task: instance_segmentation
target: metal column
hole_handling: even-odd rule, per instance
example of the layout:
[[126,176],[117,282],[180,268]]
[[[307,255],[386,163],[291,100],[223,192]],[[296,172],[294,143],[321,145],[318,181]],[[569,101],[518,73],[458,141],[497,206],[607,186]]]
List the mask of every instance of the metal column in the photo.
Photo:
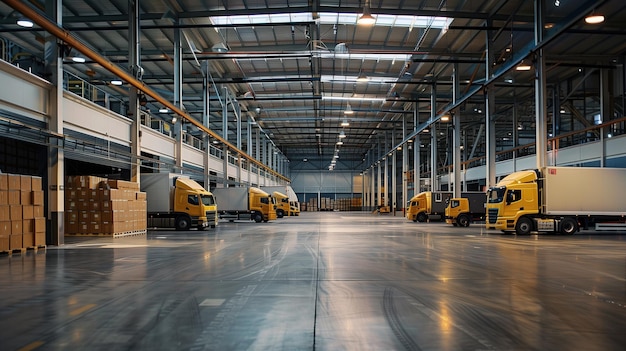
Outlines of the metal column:
[[[431,165],[430,180],[431,184],[430,190],[433,191],[439,190],[437,183],[437,161],[438,157],[437,128],[436,123],[432,123],[430,127],[431,127],[431,143],[430,147],[431,153]],[[436,113],[436,86],[433,82],[431,94],[431,101],[430,105],[431,109],[430,114],[430,120],[434,120]]]
[[[48,218],[50,222],[46,242],[53,245],[64,245],[64,187],[65,173],[63,143],[61,139],[51,137],[51,143],[48,147],[47,167],[48,173]],[[50,92],[50,120],[47,128],[54,133],[63,134],[63,74],[62,59],[59,54],[59,47],[56,37],[46,34],[44,48],[46,70],[54,87]],[[62,27],[62,4],[60,0],[46,0],[46,15],[55,21],[58,25]]]
[[[457,198],[461,196],[461,189],[462,191],[461,181],[461,109],[456,109],[455,112],[451,117],[453,125],[453,145],[452,149],[453,157],[453,197]],[[456,103],[459,97],[460,90],[458,66],[456,62],[453,67],[453,102]]]
[[[547,166],[547,103],[546,84],[545,61],[543,49],[539,48],[535,53],[535,100],[536,122],[536,167],[541,168]],[[543,41],[543,0],[535,0],[534,4],[535,28],[535,46]]]
[[[414,185],[413,196],[414,196],[421,192],[421,172],[420,168],[421,164],[420,156],[421,150],[421,139],[419,134],[416,134],[413,147],[414,149],[414,164],[413,169],[414,173],[413,178]],[[413,114],[414,122],[414,132],[416,131],[419,123],[419,103],[415,101],[414,106],[414,116]]]
[[[496,180],[495,163],[496,137],[495,139],[495,111],[495,93],[493,87],[485,87],[485,123],[486,145],[486,187],[488,188],[495,185]],[[486,35],[485,79],[487,80],[491,77],[492,71],[493,54],[491,46],[491,40],[492,34],[490,30],[486,30]],[[488,21],[487,25],[490,26],[492,22]]]
[[[141,165],[140,160],[141,150],[140,137],[139,137],[141,125],[140,107],[138,103],[138,89],[131,85],[129,92],[129,116],[132,120],[131,129],[130,140],[132,156],[130,166],[130,180],[137,183],[140,183],[140,171]],[[137,80],[142,80],[142,75],[140,46],[140,35],[139,0],[129,0],[129,20],[128,35],[129,39],[128,43],[129,59],[129,70]]]
[[[174,30],[174,99],[173,104],[180,109],[183,109],[182,96],[183,98],[182,85],[183,74],[182,63],[182,55],[183,57],[181,41],[181,29],[177,27]],[[178,118],[174,126],[174,133],[176,142],[175,151],[175,155],[176,173],[182,173],[183,162],[182,149],[183,135],[182,137],[183,129],[183,118]],[[175,21],[177,26],[181,20],[177,18]]]

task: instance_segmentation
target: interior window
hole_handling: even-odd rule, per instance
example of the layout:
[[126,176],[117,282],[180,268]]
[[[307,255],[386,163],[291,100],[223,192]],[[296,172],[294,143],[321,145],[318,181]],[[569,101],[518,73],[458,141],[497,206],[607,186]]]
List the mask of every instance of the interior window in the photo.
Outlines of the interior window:
[[194,205],[198,205],[199,203],[197,195],[188,195],[188,203]]

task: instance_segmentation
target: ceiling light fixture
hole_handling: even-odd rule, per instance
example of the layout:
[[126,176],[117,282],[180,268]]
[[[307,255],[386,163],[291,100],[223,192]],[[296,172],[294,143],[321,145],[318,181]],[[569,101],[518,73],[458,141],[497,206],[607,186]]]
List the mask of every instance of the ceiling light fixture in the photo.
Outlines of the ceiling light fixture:
[[372,16],[370,7],[369,6],[369,0],[365,0],[365,2],[363,10],[363,14],[358,18],[357,23],[360,25],[371,25],[375,24],[376,20],[376,18]]
[[169,109],[165,108],[160,108],[159,111],[161,113],[169,113]]
[[340,139],[340,141],[336,142],[336,145],[343,145],[343,143]]
[[449,122],[450,118],[450,115],[449,114],[446,114],[442,115],[442,116],[440,120],[442,121],[440,122]]
[[172,123],[176,123],[177,122],[177,118],[175,115],[172,119]]
[[357,82],[365,82],[369,81],[369,77],[367,77],[364,73],[360,72],[356,79]]
[[30,19],[26,18],[21,18],[17,20],[17,24],[22,27],[27,28],[31,28],[35,25],[34,24]]
[[339,138],[343,138],[342,139],[346,137],[346,136],[343,130],[342,130],[339,135]]
[[342,123],[340,124],[342,127],[346,127],[350,125],[347,119],[343,119]]
[[595,13],[595,11],[585,18],[585,22],[589,24],[596,24],[603,23],[605,19],[603,15]]
[[526,64],[522,61],[516,68],[517,71],[530,71],[532,67],[530,65]]
[[120,86],[124,83],[120,80],[111,80],[111,82],[109,82],[113,85]]
[[355,112],[352,109],[350,104],[348,102],[347,105],[345,112],[344,110],[344,114],[349,115],[351,115]]

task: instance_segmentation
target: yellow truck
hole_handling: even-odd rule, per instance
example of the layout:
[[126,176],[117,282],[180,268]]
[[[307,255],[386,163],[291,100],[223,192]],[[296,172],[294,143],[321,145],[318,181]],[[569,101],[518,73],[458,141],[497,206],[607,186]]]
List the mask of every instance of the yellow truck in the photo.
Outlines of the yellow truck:
[[[280,219],[280,215],[278,213],[279,209],[282,209],[283,215],[290,216],[295,216],[299,215],[300,211],[298,196],[290,185],[278,185],[276,186],[262,186],[261,189],[266,192],[272,194],[277,198],[277,215]],[[284,195],[288,197],[289,209],[288,207],[280,204],[281,201],[273,194],[276,192],[280,193],[281,199],[282,200],[284,199]]]
[[452,192],[438,191],[429,191],[425,192],[422,192],[412,197],[408,203],[406,213],[406,219],[416,222],[425,222],[430,219],[444,220],[445,210],[447,204],[447,200],[452,197]]
[[219,218],[228,219],[231,223],[235,220],[246,219],[253,220],[258,223],[277,219],[276,208],[272,196],[266,192],[256,187],[229,187],[227,188],[213,188],[213,193],[219,206]]
[[218,222],[217,207],[213,194],[205,189],[199,184],[185,175],[169,173],[141,173],[140,178],[140,190],[146,193],[147,203],[147,227],[174,228],[178,230],[189,230],[192,226],[202,230],[208,227],[215,228]]
[[276,191],[275,190],[272,194],[272,196],[276,202],[276,212],[277,218],[281,218],[285,216],[290,216],[292,211],[291,210],[288,196],[280,192]]
[[482,192],[462,192],[460,198],[450,198],[447,206],[445,210],[445,217],[446,223],[454,225],[454,226],[467,227],[473,222],[484,220],[486,212],[486,194]]
[[298,201],[290,201],[290,216],[299,216],[300,214],[300,205]]
[[545,167],[540,169],[515,172],[505,177],[495,186],[487,191],[487,213],[486,228],[508,232],[514,231],[517,235],[525,235],[534,232],[557,232],[568,235],[578,232],[581,226],[586,228],[593,224],[597,230],[626,230],[626,168],[568,167]]

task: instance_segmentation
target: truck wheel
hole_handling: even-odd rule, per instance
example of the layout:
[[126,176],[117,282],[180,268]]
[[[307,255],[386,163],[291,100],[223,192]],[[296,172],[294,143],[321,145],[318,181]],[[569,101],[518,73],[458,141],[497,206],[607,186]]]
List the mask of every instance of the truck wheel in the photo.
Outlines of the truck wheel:
[[566,217],[561,220],[560,233],[566,235],[572,235],[580,229],[576,220],[570,217]]
[[418,222],[426,222],[428,218],[428,216],[424,213],[419,213],[416,218]]
[[284,214],[283,210],[279,210],[275,213],[277,214],[277,218],[283,218],[284,216]]
[[176,230],[181,231],[185,230],[185,231],[190,229],[191,227],[191,221],[189,217],[185,216],[180,216],[176,218],[175,223]]
[[262,215],[257,213],[257,214],[254,215],[254,221],[257,223],[259,223],[263,221],[263,219]]
[[515,227],[515,231],[517,235],[528,235],[531,233],[533,225],[532,224],[532,220],[526,217],[522,217],[520,218],[519,218]]
[[462,214],[457,217],[457,222],[460,227],[468,227],[470,224],[471,220],[469,216],[465,214]]

